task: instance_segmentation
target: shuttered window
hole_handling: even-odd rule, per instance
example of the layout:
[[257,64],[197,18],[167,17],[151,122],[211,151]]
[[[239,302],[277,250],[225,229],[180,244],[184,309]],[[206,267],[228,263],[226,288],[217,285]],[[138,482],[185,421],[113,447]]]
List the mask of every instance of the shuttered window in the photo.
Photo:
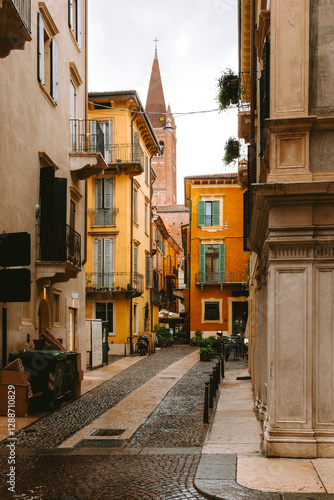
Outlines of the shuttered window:
[[96,238],[95,241],[95,264],[96,282],[96,286],[105,287],[113,286],[113,240],[110,238]]
[[98,122],[101,128],[104,135],[104,157],[107,163],[111,163],[111,162],[116,160],[114,159],[113,161],[112,155],[112,151],[113,139],[112,134],[113,130],[112,125],[113,125],[112,120],[107,120],[109,121],[102,122],[100,121]]
[[225,280],[225,244],[199,244],[199,275],[198,279],[199,283],[223,283]]
[[148,170],[149,172],[148,165],[148,158],[149,157],[145,156],[145,179],[146,183],[149,183],[149,179]]
[[133,264],[134,272],[134,279],[136,282],[138,271],[138,247],[136,246],[134,246],[134,260]]
[[52,98],[55,104],[58,104],[58,55],[57,44],[52,36],[58,32],[56,31],[50,35],[46,30],[42,15],[38,11],[37,16],[37,79],[44,86],[43,88]]
[[81,0],[68,0],[68,21],[69,27],[73,32],[75,38],[78,44],[79,48],[81,48],[81,40],[82,32],[81,27],[82,23],[81,14]]
[[138,192],[135,188],[133,191],[133,219],[136,223],[138,219]]
[[95,225],[114,225],[113,214],[113,179],[109,178],[105,178],[101,179],[95,179]]
[[212,201],[206,201],[200,200],[198,203],[198,226],[220,226],[220,200]]
[[151,256],[147,255],[146,254],[145,267],[145,283],[147,288],[152,288],[152,275],[153,271],[152,260]]

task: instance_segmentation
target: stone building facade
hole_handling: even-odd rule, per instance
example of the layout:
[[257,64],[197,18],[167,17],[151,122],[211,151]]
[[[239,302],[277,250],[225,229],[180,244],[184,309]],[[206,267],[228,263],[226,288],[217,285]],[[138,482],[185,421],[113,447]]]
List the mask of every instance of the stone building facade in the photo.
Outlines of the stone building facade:
[[334,457],[334,335],[333,312],[334,244],[334,185],[333,146],[334,102],[333,91],[334,63],[329,51],[334,35],[334,4],[325,0],[297,0],[293,2],[278,0],[240,0],[239,38],[240,42],[240,77],[250,71],[250,100],[248,109],[243,105],[239,113],[239,135],[249,142],[247,193],[245,197],[245,243],[252,252],[250,271],[250,319],[248,327],[250,342],[250,367],[257,411],[263,426],[265,453],[269,456],[302,457]]

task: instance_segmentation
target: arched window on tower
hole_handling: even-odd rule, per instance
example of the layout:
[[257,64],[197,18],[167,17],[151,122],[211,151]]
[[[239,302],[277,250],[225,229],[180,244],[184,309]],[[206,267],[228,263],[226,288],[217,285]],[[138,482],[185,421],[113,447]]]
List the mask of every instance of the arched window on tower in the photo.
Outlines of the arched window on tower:
[[161,150],[160,156],[164,156],[164,143],[165,142],[161,141],[159,143]]

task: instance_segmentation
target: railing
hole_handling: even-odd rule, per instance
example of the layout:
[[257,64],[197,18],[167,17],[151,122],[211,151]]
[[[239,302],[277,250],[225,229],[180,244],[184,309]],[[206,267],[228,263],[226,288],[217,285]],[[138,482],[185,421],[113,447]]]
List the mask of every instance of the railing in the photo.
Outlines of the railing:
[[12,2],[22,21],[27,30],[31,33],[31,0],[12,0]]
[[37,252],[38,260],[45,262],[69,262],[76,267],[81,268],[81,235],[68,225],[63,226],[36,226],[37,236]]
[[120,163],[118,164],[127,163],[139,163],[144,169],[144,154],[142,149],[139,144],[119,144],[117,145],[105,145],[105,151],[104,156],[107,163]]
[[114,226],[116,223],[115,218],[116,220],[116,215],[120,209],[116,208],[110,208],[108,209],[89,209],[88,212],[90,216],[92,226]]
[[178,269],[174,266],[171,264],[168,266],[167,264],[166,273],[169,275],[175,276],[177,279],[178,275]]
[[99,124],[96,120],[86,120],[70,119],[71,137],[71,150],[74,152],[85,152],[94,153],[99,152],[104,157],[104,135],[102,130]]
[[234,272],[226,273],[220,272],[216,273],[204,272],[200,272],[195,274],[195,279],[196,283],[205,284],[211,284],[234,283],[242,283],[246,280],[243,277],[243,272]]
[[110,291],[114,292],[121,291],[135,291],[142,293],[144,289],[144,279],[143,275],[136,273],[114,272],[109,273],[86,273],[86,291]]

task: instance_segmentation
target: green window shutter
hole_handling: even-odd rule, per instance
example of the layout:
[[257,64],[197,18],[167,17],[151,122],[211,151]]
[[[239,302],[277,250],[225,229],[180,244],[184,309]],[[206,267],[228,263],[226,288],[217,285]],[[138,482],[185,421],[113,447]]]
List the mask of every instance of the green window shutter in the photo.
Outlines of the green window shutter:
[[112,260],[112,256],[113,240],[108,238],[104,239],[104,268],[103,285],[106,286],[110,286],[113,284],[112,281],[112,267],[113,269]]
[[213,201],[212,204],[212,226],[219,226],[220,224],[220,201]]
[[199,201],[198,204],[198,225],[201,226],[205,226],[205,201]]
[[189,230],[191,230],[191,225],[192,209],[192,200],[190,200],[189,203]]
[[40,13],[37,14],[38,35],[37,39],[38,51],[38,81],[42,83],[43,84],[45,84],[44,73],[44,23]]
[[201,283],[205,283],[205,271],[206,249],[206,245],[204,244],[200,244],[199,247],[199,282]]
[[223,244],[219,244],[219,283],[221,283],[225,282],[225,245]]

